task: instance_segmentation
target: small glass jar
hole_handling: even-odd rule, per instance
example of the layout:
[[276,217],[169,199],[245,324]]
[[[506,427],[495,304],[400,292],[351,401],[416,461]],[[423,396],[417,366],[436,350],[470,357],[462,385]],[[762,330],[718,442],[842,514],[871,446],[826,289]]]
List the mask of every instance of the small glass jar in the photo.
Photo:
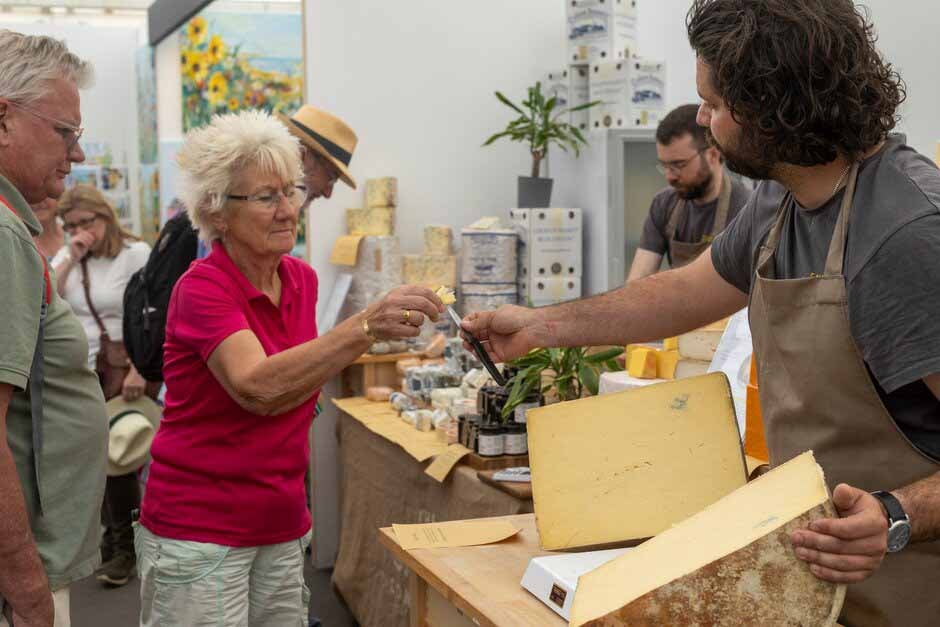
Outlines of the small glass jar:
[[479,431],[477,446],[479,455],[485,457],[496,457],[504,455],[504,429],[499,423],[489,423],[482,426]]
[[526,455],[528,452],[527,437],[527,429],[525,424],[520,423],[510,422],[505,426],[504,443],[504,454],[509,455]]
[[514,408],[513,422],[521,424],[526,424],[527,420],[526,415],[528,410],[539,407],[543,404],[544,400],[540,392],[536,390],[532,392],[520,403]]

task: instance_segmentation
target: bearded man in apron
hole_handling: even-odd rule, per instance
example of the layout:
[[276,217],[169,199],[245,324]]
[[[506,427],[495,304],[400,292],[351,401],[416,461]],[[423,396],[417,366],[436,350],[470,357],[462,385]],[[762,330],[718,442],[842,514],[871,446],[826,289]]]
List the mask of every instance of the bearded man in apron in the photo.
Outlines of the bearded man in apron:
[[752,188],[733,177],[725,170],[719,150],[709,144],[706,129],[697,123],[698,105],[689,104],[678,107],[665,116],[656,131],[657,168],[665,177],[669,186],[657,193],[652,202],[644,225],[642,235],[629,272],[628,281],[640,279],[658,272],[665,256],[671,268],[681,267],[690,263],[708,248],[713,239],[737,216],[749,197]]
[[905,89],[899,76],[875,47],[874,27],[851,0],[695,0],[687,18],[690,42],[697,55],[697,87],[702,100],[698,121],[709,128],[730,169],[761,182],[740,214],[702,256],[688,266],[631,283],[618,290],[586,300],[537,310],[510,307],[469,317],[462,327],[485,342],[497,360],[506,361],[539,346],[609,345],[654,340],[697,328],[748,305],[760,383],[760,399],[771,464],[776,466],[811,448],[824,469],[840,518],[819,521],[790,535],[794,551],[821,580],[849,584],[840,624],[851,627],[940,625],[940,400],[940,320],[937,297],[940,280],[940,170],[892,132]]

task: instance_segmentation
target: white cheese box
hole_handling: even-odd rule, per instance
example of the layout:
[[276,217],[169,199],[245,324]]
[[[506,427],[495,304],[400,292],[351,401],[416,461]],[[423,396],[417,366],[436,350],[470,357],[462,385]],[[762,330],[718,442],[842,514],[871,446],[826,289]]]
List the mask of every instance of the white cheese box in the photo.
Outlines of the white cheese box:
[[524,574],[521,585],[564,619],[569,620],[571,607],[574,599],[578,581],[581,576],[628,552],[630,548],[619,548],[606,550],[536,557],[531,560]]
[[561,303],[579,299],[582,295],[582,278],[573,276],[560,278],[547,278],[535,277],[519,280],[519,302],[534,307],[539,307]]
[[516,305],[518,300],[516,283],[462,283],[459,301],[462,313],[465,316],[478,312],[495,310],[504,305]]
[[478,284],[515,284],[517,280],[518,264],[518,233],[513,229],[480,229],[464,228],[461,234],[461,279],[463,283]]
[[656,127],[665,113],[665,101],[666,65],[663,61],[636,58],[626,61],[592,64],[590,76],[590,100],[602,103],[588,110],[591,130],[596,131],[612,128],[635,128]]
[[[510,209],[510,217],[512,224],[519,236],[519,266],[518,277],[519,281],[556,277],[581,277],[583,273],[583,213],[581,209],[565,208],[552,208],[548,209]],[[577,289],[580,297],[580,284]]]
[[[545,85],[543,91],[548,98],[557,97],[556,111],[565,108],[570,109],[589,103],[589,66],[573,65],[568,68],[548,73],[544,78]],[[582,131],[588,130],[590,113],[586,110],[568,113],[568,123]]]
[[636,0],[570,0],[567,6],[568,50],[568,62],[572,64],[585,64],[629,59],[636,54],[637,29]]

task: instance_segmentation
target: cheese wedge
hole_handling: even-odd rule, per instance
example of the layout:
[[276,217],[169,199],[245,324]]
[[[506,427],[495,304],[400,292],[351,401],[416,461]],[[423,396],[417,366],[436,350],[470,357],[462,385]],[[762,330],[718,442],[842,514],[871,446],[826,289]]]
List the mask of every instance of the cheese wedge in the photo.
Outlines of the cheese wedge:
[[424,253],[430,255],[453,255],[453,233],[451,227],[447,226],[430,225],[425,227],[424,232]]
[[392,177],[384,177],[386,178],[367,179],[365,185],[366,208],[393,208],[398,206],[398,182],[396,178]]
[[821,581],[793,553],[788,534],[816,519],[836,516],[822,473],[811,452],[807,452],[743,487],[630,552],[580,577],[571,615],[571,626],[668,625],[800,625],[829,626],[835,624],[844,601],[845,587]]
[[576,549],[636,541],[654,536],[742,486],[748,477],[730,389],[726,378],[721,372],[702,377],[659,383],[650,386],[533,409],[528,412],[528,440],[535,516],[542,546],[545,550]]
[[679,379],[683,379],[706,374],[710,366],[710,362],[688,359],[684,359],[680,357],[679,361],[677,362],[674,374],[674,378]]
[[410,285],[420,285],[435,289],[441,285],[457,285],[457,256],[429,255],[402,255],[402,268],[404,283]]
[[716,351],[721,338],[727,325],[728,318],[682,335],[678,336],[678,349],[683,359],[692,359],[711,362]]
[[347,232],[352,235],[383,236],[393,235],[395,228],[395,210],[391,208],[374,208],[370,209],[347,209]]
[[677,350],[664,350],[656,352],[657,362],[657,378],[671,380],[676,378],[676,368],[680,360],[679,354]]
[[451,305],[456,303],[456,298],[452,290],[445,286],[442,286],[437,289],[435,293],[441,300],[444,305]]
[[653,379],[657,378],[657,353],[656,349],[638,348],[630,352],[628,367],[629,374],[633,377],[643,379]]
[[670,338],[666,338],[663,342],[663,350],[668,351],[678,350],[678,337],[672,337]]

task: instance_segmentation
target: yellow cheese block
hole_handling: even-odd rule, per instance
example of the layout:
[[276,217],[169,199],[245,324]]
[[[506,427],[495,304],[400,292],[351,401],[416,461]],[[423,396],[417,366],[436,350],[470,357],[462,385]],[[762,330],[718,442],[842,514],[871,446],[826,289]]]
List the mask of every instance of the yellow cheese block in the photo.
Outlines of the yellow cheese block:
[[374,208],[372,209],[347,209],[347,229],[350,235],[384,236],[394,235],[395,212],[394,208]]
[[722,372],[702,377],[656,384],[641,388],[530,410],[528,414],[528,436],[534,507],[542,547],[547,550],[584,548],[638,540],[654,536],[743,485],[748,478],[729,385]]
[[657,378],[657,352],[655,349],[643,348],[637,348],[630,352],[628,367],[629,374],[633,377],[643,379],[653,379]]
[[424,252],[428,255],[453,255],[453,235],[451,227],[447,226],[439,226],[433,225],[425,227],[424,232]]
[[440,255],[404,255],[402,259],[402,266],[404,283],[410,285],[420,285],[435,289],[440,285],[452,286],[457,284],[457,257]]
[[657,378],[671,380],[675,378],[676,368],[680,360],[678,350],[665,350],[656,352],[657,362]]
[[398,183],[396,178],[392,177],[384,177],[386,178],[367,179],[365,185],[366,208],[392,208],[397,207],[397,201]]
[[678,350],[678,337],[672,337],[670,338],[666,338],[663,342],[663,350],[668,351]]
[[836,517],[822,471],[809,451],[743,487],[635,549],[580,577],[569,621],[571,626],[684,625],[795,625],[834,626],[844,601],[845,587],[820,581],[793,552],[788,533],[820,518]]

